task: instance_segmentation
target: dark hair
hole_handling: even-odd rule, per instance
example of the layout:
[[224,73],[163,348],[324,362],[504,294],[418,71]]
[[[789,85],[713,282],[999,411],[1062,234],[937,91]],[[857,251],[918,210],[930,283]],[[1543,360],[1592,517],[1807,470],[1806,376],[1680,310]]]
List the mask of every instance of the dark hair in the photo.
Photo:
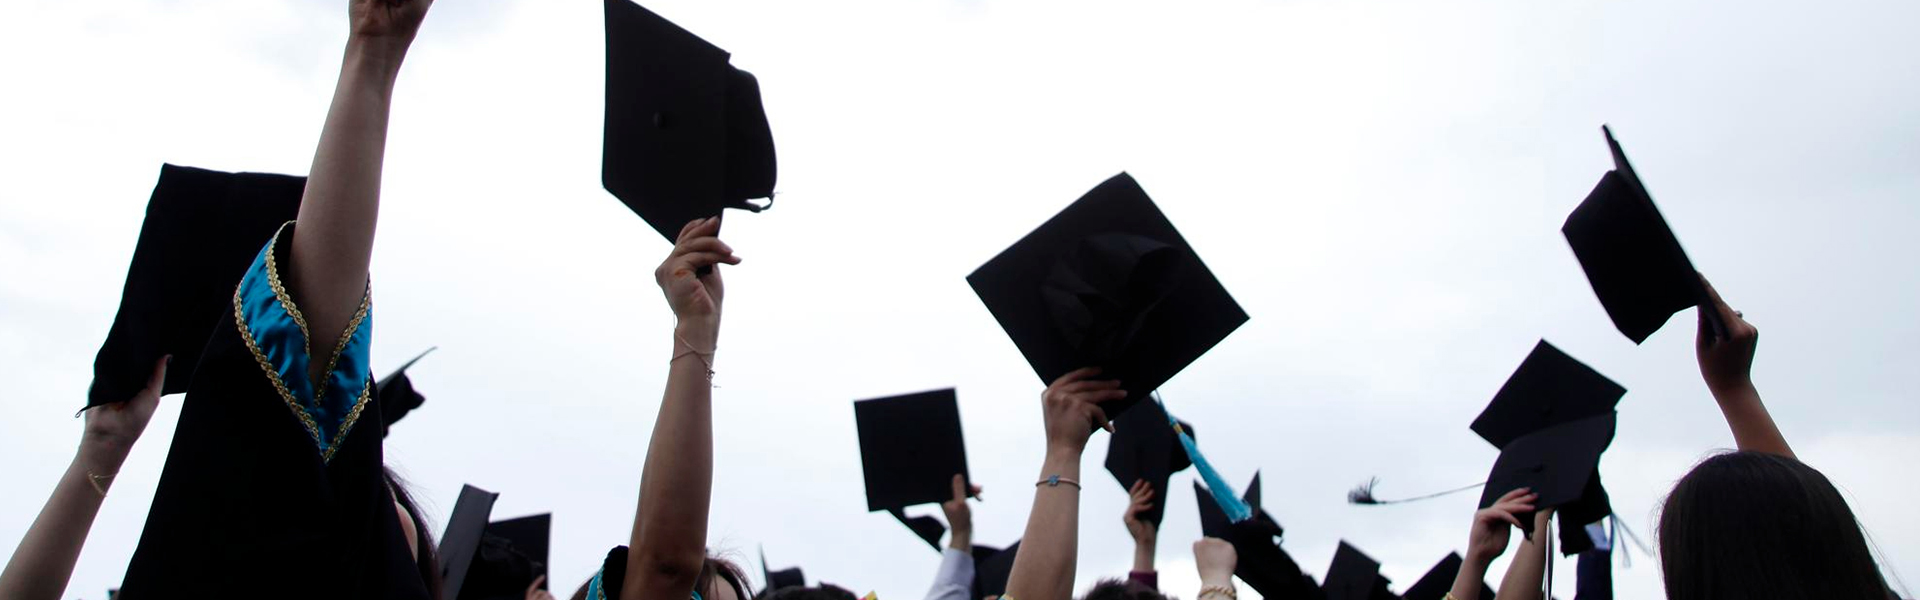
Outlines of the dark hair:
[[823,583],[817,586],[809,587],[785,587],[765,593],[760,600],[856,600],[857,596],[849,590],[830,584]]
[[409,491],[406,482],[383,464],[383,475],[397,503],[404,509],[412,523],[419,549],[415,557],[416,567],[429,594],[429,598],[441,598],[443,583],[439,569],[435,542],[430,531]]
[[1745,598],[1886,600],[1890,594],[1877,568],[1860,525],[1839,491],[1818,471],[1793,458],[1757,452],[1732,452],[1705,459],[1678,482],[1666,501],[1658,523],[1658,540],[1667,597],[1673,600]]
[[1095,586],[1084,595],[1081,600],[1170,600],[1156,589],[1135,581],[1111,578],[1098,581]]
[[708,592],[718,589],[718,583],[724,583],[732,589],[739,600],[748,600],[752,598],[746,575],[738,566],[729,561],[716,557],[710,556],[705,559],[700,573],[696,580],[694,589],[701,591],[704,599],[715,600],[714,595]]
[[[702,570],[696,579],[694,589],[701,591],[703,597],[713,600],[712,595],[706,592],[716,589],[715,584],[716,578],[728,585],[736,594],[740,600],[750,600],[752,596],[747,577],[739,567],[731,562],[717,557],[709,556],[703,562]],[[586,600],[591,581],[581,583],[581,585],[571,597],[574,600]]]

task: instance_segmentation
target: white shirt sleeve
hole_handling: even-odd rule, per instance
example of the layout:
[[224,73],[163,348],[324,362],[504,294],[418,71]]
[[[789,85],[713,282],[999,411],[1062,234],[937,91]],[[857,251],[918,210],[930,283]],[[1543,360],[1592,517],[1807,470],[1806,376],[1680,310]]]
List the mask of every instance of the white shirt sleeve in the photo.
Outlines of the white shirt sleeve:
[[970,553],[946,547],[942,552],[942,561],[935,579],[927,595],[925,600],[970,600],[971,587],[975,576],[974,560]]

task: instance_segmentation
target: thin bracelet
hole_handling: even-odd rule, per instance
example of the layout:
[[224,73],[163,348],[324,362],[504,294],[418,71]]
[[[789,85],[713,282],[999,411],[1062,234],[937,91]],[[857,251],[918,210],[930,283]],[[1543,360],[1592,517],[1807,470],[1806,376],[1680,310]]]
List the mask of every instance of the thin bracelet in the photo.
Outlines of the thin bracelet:
[[1072,479],[1064,478],[1056,474],[1048,476],[1035,483],[1036,487],[1057,487],[1061,484],[1066,484],[1070,485],[1077,490],[1082,489],[1080,483]]
[[675,362],[688,355],[692,355],[701,362],[706,371],[706,376],[710,384],[715,373],[710,357],[717,353],[717,346],[713,351],[705,352],[698,351],[693,344],[684,339],[676,330],[674,336],[676,340],[686,347],[686,351],[674,355],[670,362]]
[[1237,600],[1237,591],[1233,586],[1227,585],[1209,585],[1201,588],[1196,597],[1197,598],[1205,598],[1212,594],[1222,595],[1231,600]]
[[88,471],[87,476],[90,484],[104,499],[108,494],[108,489],[117,473],[102,475],[98,475]]

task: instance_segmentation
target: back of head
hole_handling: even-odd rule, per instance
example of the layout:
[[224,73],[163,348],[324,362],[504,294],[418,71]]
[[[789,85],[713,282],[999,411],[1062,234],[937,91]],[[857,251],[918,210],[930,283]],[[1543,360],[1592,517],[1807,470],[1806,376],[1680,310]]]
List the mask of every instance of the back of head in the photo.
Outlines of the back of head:
[[1658,538],[1667,597],[1673,600],[1740,599],[1746,598],[1886,600],[1888,593],[1860,527],[1843,497],[1824,475],[1793,458],[1754,452],[1735,452],[1715,456],[1700,463],[1675,486],[1660,516]]
[[1080,600],[1170,600],[1156,589],[1134,581],[1109,578],[1100,581]]
[[850,591],[830,584],[823,584],[817,586],[807,587],[787,587],[762,593],[759,600],[857,600],[857,596]]

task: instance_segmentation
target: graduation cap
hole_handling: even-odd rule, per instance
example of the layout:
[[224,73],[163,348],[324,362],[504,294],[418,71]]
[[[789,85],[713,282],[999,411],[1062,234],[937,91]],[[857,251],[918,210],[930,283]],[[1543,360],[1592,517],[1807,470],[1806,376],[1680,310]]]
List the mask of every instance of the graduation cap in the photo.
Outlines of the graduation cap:
[[899,396],[858,401],[854,405],[869,511],[887,510],[937,550],[945,527],[931,517],[906,517],[903,508],[916,505],[943,502],[952,499],[951,478],[960,473],[970,484],[955,391],[950,388]]
[[777,571],[771,570],[764,553],[764,548],[760,549],[760,559],[763,569],[763,586],[758,595],[764,595],[779,589],[791,587],[806,587],[804,573],[799,567],[793,567]]
[[444,597],[459,598],[461,589],[480,547],[492,507],[499,495],[470,485],[464,485],[457,499],[452,515],[449,519],[445,532],[440,539],[439,555]]
[[975,561],[975,576],[971,598],[981,598],[1004,595],[1021,542],[1016,542],[1003,549],[975,545],[972,549],[972,555]]
[[1103,367],[1100,379],[1118,379],[1131,397],[1102,405],[1112,419],[1151,393],[1247,321],[1248,317],[1132,177],[1123,173],[1105,181],[968,276],[967,281],[1046,384],[1079,367]]
[[167,355],[174,356],[162,393],[185,393],[199,357],[220,317],[232,319],[234,290],[253,260],[281,225],[296,218],[305,183],[302,177],[256,173],[230,173],[166,164],[149,201],[113,324],[94,361],[94,376],[87,400],[87,408],[129,400],[146,385],[156,361]]
[[383,422],[389,428],[383,428],[383,436],[390,430],[390,426],[424,403],[424,396],[415,390],[406,371],[438,347],[430,347],[397,369],[386,377],[375,382],[375,395],[379,400]]
[[[1191,467],[1191,460],[1172,427],[1163,407],[1158,402],[1146,402],[1113,421],[1114,431],[1105,460],[1105,468],[1124,489],[1130,489],[1134,481],[1147,480],[1156,492],[1152,507],[1142,512],[1141,519],[1157,526],[1161,523],[1168,495],[1168,484],[1171,474]],[[1190,436],[1195,434],[1192,426],[1183,421],[1179,424]]]
[[1319,589],[1291,557],[1280,547],[1278,540],[1285,531],[1260,506],[1260,475],[1256,473],[1243,495],[1243,500],[1253,508],[1253,517],[1239,522],[1233,522],[1215,500],[1212,492],[1196,480],[1194,487],[1204,536],[1225,540],[1234,546],[1238,558],[1234,574],[1264,597],[1276,600],[1317,599]]
[[[607,65],[602,185],[671,242],[688,221],[719,215],[724,208],[738,208],[758,212],[770,205],[777,171],[772,138],[755,76],[730,65],[730,54],[630,0],[605,0]],[[769,198],[766,204],[748,203],[748,199]]]
[[1471,429],[1494,446],[1502,448],[1519,437],[1554,425],[1612,412],[1626,392],[1624,388],[1542,339],[1471,425]]
[[[1401,596],[1404,600],[1442,600],[1450,591],[1464,562],[1462,557],[1456,552],[1451,553],[1432,568],[1404,592]],[[1492,600],[1496,597],[1495,590],[1483,581],[1478,600]]]
[[[1601,303],[1619,331],[1638,344],[1662,327],[1674,313],[1694,306],[1711,307],[1709,296],[1695,269],[1608,127],[1602,127],[1616,167],[1607,173],[1561,228]],[[1716,338],[1724,335],[1725,327],[1714,310],[1702,310]]]
[[[1490,507],[1502,496],[1515,489],[1528,488],[1539,497],[1533,504],[1539,508],[1555,508],[1572,504],[1582,499],[1597,482],[1596,474],[1599,459],[1614,437],[1616,414],[1610,411],[1604,415],[1582,419],[1550,427],[1518,438],[1504,447],[1494,465],[1481,497],[1480,508]],[[1569,531],[1585,539],[1585,521],[1577,522],[1562,518],[1562,541],[1568,541]],[[1532,513],[1517,515],[1522,531],[1530,537],[1532,533]]]
[[1382,600],[1395,597],[1388,588],[1388,580],[1379,573],[1380,564],[1344,540],[1338,546],[1322,587],[1326,600]]
[[486,525],[462,586],[454,597],[461,600],[523,600],[529,585],[541,576],[546,575],[550,541],[551,513],[491,522]]

